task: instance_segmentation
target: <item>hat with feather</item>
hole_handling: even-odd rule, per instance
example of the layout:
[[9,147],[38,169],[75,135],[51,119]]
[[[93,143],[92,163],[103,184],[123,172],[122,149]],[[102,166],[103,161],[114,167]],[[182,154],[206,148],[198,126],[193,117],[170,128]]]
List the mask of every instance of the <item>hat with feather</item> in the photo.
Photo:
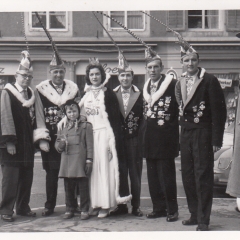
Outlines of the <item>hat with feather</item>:
[[28,73],[32,74],[33,70],[31,61],[29,52],[25,50],[21,52],[22,58],[22,59],[16,72],[16,73],[23,74],[30,74]]

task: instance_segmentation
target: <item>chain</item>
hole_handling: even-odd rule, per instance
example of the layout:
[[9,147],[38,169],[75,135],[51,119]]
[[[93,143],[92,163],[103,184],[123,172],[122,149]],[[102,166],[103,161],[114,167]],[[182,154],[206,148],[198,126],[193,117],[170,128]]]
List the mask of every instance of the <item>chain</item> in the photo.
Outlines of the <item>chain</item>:
[[25,30],[24,14],[22,11],[21,13],[21,17],[23,30],[23,34],[25,39],[27,50],[29,53],[29,47],[26,35]]

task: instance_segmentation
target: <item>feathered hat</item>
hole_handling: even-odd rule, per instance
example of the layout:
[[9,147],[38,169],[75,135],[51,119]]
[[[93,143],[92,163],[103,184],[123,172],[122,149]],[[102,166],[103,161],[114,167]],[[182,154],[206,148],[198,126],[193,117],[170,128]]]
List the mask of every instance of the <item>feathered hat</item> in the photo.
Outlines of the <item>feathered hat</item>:
[[16,73],[23,74],[32,74],[33,70],[31,62],[30,55],[28,51],[25,50],[21,52],[22,58],[22,59],[16,72]]
[[149,46],[140,38],[134,33],[131,31],[125,26],[120,22],[114,18],[102,12],[97,12],[99,13],[115,22],[119,25],[125,30],[133,37],[139,41],[142,45],[146,47],[145,53],[146,63],[147,64],[152,61],[157,60],[161,60],[160,56],[156,52],[152,50],[150,46]]
[[54,52],[52,57],[52,61],[50,63],[50,71],[56,69],[63,69],[65,70],[64,62],[62,60],[59,54],[57,47],[50,34],[42,22],[42,21],[38,13],[36,12],[35,11],[36,16],[38,19],[48,38],[52,46],[53,52]]
[[110,34],[107,30],[103,25],[96,15],[94,11],[93,13],[94,15],[97,20],[102,27],[105,31],[115,46],[118,50],[118,54],[119,64],[117,68],[118,70],[119,75],[122,72],[131,71],[133,74],[133,71],[126,59],[123,53],[120,49],[119,47]]

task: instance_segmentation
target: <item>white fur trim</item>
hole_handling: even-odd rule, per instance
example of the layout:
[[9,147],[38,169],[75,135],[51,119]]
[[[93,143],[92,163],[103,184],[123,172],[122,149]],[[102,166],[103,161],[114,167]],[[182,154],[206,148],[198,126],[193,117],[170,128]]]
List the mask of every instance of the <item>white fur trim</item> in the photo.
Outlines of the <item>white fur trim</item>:
[[151,101],[151,108],[157,100],[163,95],[171,82],[173,78],[173,76],[168,74],[166,74],[165,78],[160,87],[152,96],[147,92],[147,88],[150,81],[151,81],[150,77],[144,85],[143,92],[144,100],[145,98],[146,102],[149,102],[149,99],[153,99]]
[[45,128],[37,128],[39,129],[35,129],[33,132],[33,139],[34,143],[38,141],[39,140],[43,139],[44,140],[51,141],[51,139],[49,135],[49,130]]
[[67,100],[72,99],[75,97],[78,91],[78,87],[75,83],[70,80],[68,80],[64,79],[65,85],[64,91],[63,91],[62,95],[59,95],[55,89],[49,84],[50,80],[46,80],[42,82],[36,86],[37,90],[44,96],[53,103],[58,106],[60,106],[66,103]]
[[12,84],[7,83],[4,88],[4,89],[8,89],[22,104],[23,107],[27,107],[28,108],[32,106],[34,104],[35,100],[35,96],[33,90],[29,87],[28,87],[30,90],[32,94],[31,98],[27,100],[25,99],[24,98],[20,92],[15,88],[12,85]]
[[[106,85],[111,77],[112,76],[108,73],[106,73],[106,78],[104,82],[99,86],[99,89],[102,85],[102,87]],[[85,84],[84,91],[87,92],[89,88],[90,90],[92,86],[93,85],[89,85]]]
[[[132,86],[135,92],[139,92],[140,91],[137,86],[133,85]],[[119,86],[118,86],[112,90],[115,92],[117,92],[121,86],[120,84]]]
[[[201,70],[199,78],[202,78],[204,75],[206,71],[204,68],[201,68]],[[180,76],[185,77],[187,74],[187,72],[185,72]]]

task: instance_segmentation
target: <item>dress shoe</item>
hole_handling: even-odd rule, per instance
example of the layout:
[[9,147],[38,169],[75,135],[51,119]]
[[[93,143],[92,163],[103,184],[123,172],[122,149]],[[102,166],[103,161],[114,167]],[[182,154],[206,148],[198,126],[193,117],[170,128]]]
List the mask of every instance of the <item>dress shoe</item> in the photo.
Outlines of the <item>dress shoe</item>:
[[63,219],[70,219],[74,217],[74,213],[72,212],[65,212],[64,217],[63,215]]
[[49,209],[45,208],[42,213],[42,216],[49,216],[53,214],[54,212],[54,210],[53,209]]
[[82,212],[79,206],[74,210],[74,214],[77,215],[81,215],[81,211]]
[[140,208],[133,208],[132,210],[132,214],[139,217],[142,217],[143,215],[142,210],[141,212]]
[[154,212],[154,211],[146,215],[146,217],[152,219],[156,218],[165,217],[167,216],[167,212]]
[[31,210],[28,212],[17,212],[17,215],[29,217],[36,217],[36,213],[31,211]]
[[237,206],[235,209],[239,214],[240,212],[240,211]]
[[125,205],[121,206],[123,205],[119,206],[112,211],[110,212],[110,216],[115,216],[119,215],[128,214],[128,210],[127,205]]
[[109,209],[102,209],[99,211],[98,218],[104,218],[108,216],[109,214]]
[[168,223],[169,222],[174,222],[178,220],[179,213],[177,212],[179,211],[175,212],[174,214],[168,214],[166,219]]
[[208,231],[209,229],[208,230],[208,225],[204,224],[198,224],[198,228],[197,226],[196,231]]
[[11,216],[13,215],[1,215],[2,220],[8,222],[13,222],[14,220],[15,219]]
[[82,212],[81,215],[81,220],[85,220],[89,219],[89,213],[87,212]]
[[90,211],[90,216],[97,216],[100,210],[100,208],[93,208],[91,212]]
[[187,220],[183,220],[182,223],[184,225],[188,226],[193,225],[197,225],[198,224],[197,220],[191,219],[191,218]]

